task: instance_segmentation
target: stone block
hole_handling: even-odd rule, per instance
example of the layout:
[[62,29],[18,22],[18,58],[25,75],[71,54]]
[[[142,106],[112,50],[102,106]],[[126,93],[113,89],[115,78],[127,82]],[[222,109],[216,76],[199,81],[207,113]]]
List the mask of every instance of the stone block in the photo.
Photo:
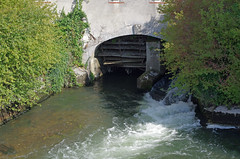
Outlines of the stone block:
[[137,88],[144,91],[150,91],[152,87],[156,82],[159,79],[160,75],[158,71],[157,71],[152,70],[148,71],[144,73],[139,77],[138,76],[137,83]]
[[84,69],[79,67],[74,67],[76,68],[73,68],[74,73],[75,73],[77,84],[82,85],[87,85],[90,81],[88,75],[88,71]]
[[93,74],[95,78],[98,78],[102,76],[103,74],[101,70],[101,67],[97,58],[91,58],[90,61],[90,70],[92,74]]

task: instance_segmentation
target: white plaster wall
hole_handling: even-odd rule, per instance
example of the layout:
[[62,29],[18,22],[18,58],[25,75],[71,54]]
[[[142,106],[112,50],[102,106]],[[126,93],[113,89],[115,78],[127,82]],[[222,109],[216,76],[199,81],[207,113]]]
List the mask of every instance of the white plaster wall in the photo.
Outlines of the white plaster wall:
[[[88,21],[90,25],[90,32],[91,36],[89,38],[90,40],[85,51],[86,51],[83,57],[83,61],[86,62],[89,57],[93,57],[96,47],[101,43],[112,38],[125,35],[138,34],[142,34],[146,35],[155,36],[153,32],[159,32],[164,25],[160,24],[159,21],[164,16],[157,12],[158,4],[150,4],[149,1],[151,0],[123,0],[124,3],[118,4],[112,4],[108,3],[108,0],[84,0],[83,5],[83,11],[86,13]],[[134,31],[134,25],[138,25],[140,28]]]
[[45,2],[51,2],[51,4],[56,4],[57,6],[57,10],[59,14],[64,8],[65,13],[68,13],[69,12],[74,8],[75,4],[75,0],[45,0]]
[[[83,0],[83,5],[82,3],[83,11],[86,13],[88,22],[90,24],[90,28],[84,36],[83,40],[85,41],[85,52],[83,56],[83,63],[85,63],[90,57],[94,57],[94,53],[97,46],[101,43],[112,38],[125,35],[137,34],[141,34],[145,35],[154,36],[154,32],[159,32],[164,25],[159,23],[159,20],[163,18],[163,15],[159,14],[157,11],[158,4],[152,4],[148,2],[151,0],[123,0],[124,3],[118,4],[112,4],[108,3],[108,0]],[[51,0],[56,2],[58,11],[62,10],[63,7],[66,13],[71,11],[75,4],[75,0]],[[136,25],[138,29],[134,29]]]

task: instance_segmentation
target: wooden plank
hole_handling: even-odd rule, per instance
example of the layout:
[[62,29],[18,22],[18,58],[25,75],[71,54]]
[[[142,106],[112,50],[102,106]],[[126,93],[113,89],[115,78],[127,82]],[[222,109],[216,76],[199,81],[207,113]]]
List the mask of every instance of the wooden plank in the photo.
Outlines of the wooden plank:
[[145,47],[145,43],[143,42],[104,42],[104,44],[109,45],[113,44],[120,45],[144,45]]
[[132,60],[133,59],[141,61],[143,61],[147,59],[144,57],[137,58],[133,58],[119,57],[104,57],[104,62],[113,61],[127,60]]
[[146,59],[144,57],[140,58],[135,59],[137,58],[133,58],[119,57],[104,57],[104,60],[107,61],[122,61],[126,60],[125,61],[130,60],[134,60],[141,61]]
[[[134,56],[128,55],[115,55],[111,54],[113,55],[107,55],[108,58],[109,57],[116,57],[129,58],[146,58],[146,55],[138,55]],[[106,55],[98,55],[98,57],[105,57]]]
[[128,65],[121,65],[123,66],[119,66],[117,67],[130,68],[146,68],[146,66],[138,66],[130,65],[132,66]]
[[133,68],[146,68],[146,64],[144,63],[121,63],[117,64],[110,65],[110,66],[114,67],[118,67]]
[[138,50],[142,51],[146,51],[145,45],[144,47],[141,47],[137,46],[139,47],[131,46],[132,47],[128,46],[124,47],[112,46],[101,46],[101,49],[104,53],[104,51],[113,50],[133,50],[140,51]]
[[127,60],[113,61],[107,61],[102,64],[106,65],[110,65],[117,64],[130,63],[138,63],[138,62],[142,63],[142,62],[141,58],[140,60],[138,59],[134,59],[136,60]]
[[146,53],[145,52],[137,51],[121,51],[123,52],[114,50],[107,50],[109,51],[100,52],[96,55],[99,56],[120,56],[118,57],[125,56],[146,56]]

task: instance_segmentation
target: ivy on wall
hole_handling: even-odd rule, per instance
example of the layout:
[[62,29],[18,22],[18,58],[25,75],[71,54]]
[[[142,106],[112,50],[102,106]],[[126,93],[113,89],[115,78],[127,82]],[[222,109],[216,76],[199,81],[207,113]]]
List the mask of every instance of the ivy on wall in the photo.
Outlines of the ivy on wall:
[[84,12],[82,11],[82,7],[81,5],[82,1],[80,0],[80,2],[77,1],[73,11],[66,15],[63,10],[61,13],[61,17],[57,22],[57,23],[60,27],[61,31],[65,34],[65,39],[64,39],[69,53],[71,54],[71,59],[72,65],[81,66],[83,66],[82,61],[82,56],[83,50],[82,45],[83,45],[81,40],[84,32],[87,27],[88,27],[88,23],[86,21],[85,23],[86,16]]
[[88,23],[84,22],[84,19],[86,19],[86,16],[82,9],[81,5],[82,1],[77,1],[73,10],[73,11],[67,14],[64,13],[63,9],[60,16],[61,17],[56,20],[56,25],[58,26],[60,34],[62,35],[60,40],[59,41],[63,47],[62,51],[60,53],[61,57],[59,62],[50,70],[48,74],[48,78],[47,78],[51,84],[50,89],[49,91],[56,92],[60,92],[63,87],[71,87],[77,85],[76,78],[74,73],[72,69],[72,67],[77,66],[83,66],[82,61],[83,47],[82,40],[81,40],[84,32],[87,27],[88,27]]

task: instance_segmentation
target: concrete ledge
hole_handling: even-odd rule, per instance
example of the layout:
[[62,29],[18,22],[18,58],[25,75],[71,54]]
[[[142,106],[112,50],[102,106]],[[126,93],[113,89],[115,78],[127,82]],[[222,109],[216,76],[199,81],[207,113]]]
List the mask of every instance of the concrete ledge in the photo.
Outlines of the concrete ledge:
[[231,125],[230,126],[240,127],[240,111],[239,107],[229,109],[225,106],[221,106],[213,107],[215,106],[205,108],[204,106],[197,98],[193,97],[192,100],[194,104],[197,104],[196,111],[195,109],[196,115],[200,120],[200,124],[203,126],[207,126],[210,124],[218,124],[227,126]]

